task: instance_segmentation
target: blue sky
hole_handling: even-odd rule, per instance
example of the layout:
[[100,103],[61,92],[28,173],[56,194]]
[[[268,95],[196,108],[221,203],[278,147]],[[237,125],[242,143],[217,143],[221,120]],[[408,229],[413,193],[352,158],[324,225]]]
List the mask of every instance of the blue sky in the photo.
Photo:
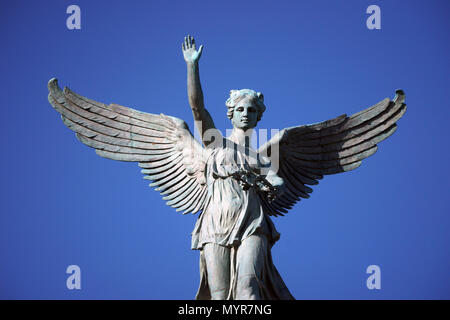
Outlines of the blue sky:
[[[450,240],[448,120],[449,116],[449,1],[191,1],[6,1],[0,3],[0,77],[2,96],[1,136],[3,149],[1,158],[0,271],[0,299],[193,299],[198,286],[198,252],[190,250],[190,235],[197,216],[182,216],[164,204],[159,194],[148,187],[136,164],[116,162],[98,157],[92,150],[78,142],[72,132],[65,127],[47,101],[47,81],[53,77],[80,94],[105,103],[117,103],[151,113],[163,113],[181,118],[194,126],[186,95],[186,71],[181,50],[182,37],[191,33],[204,48],[200,68],[206,105],[219,129],[231,128],[224,105],[230,89],[251,88],[264,93],[267,109],[258,127],[272,129],[323,121],[344,113],[352,114],[394,95],[396,88],[405,90],[408,110],[394,135],[380,144],[378,152],[355,171],[327,177],[317,186],[309,199],[298,204],[285,217],[273,218],[282,239],[273,247],[274,262],[292,294],[298,299],[450,299],[450,260],[448,246]],[[67,290],[66,267],[79,264],[82,274],[82,290]],[[373,3],[381,7],[381,30],[368,30],[366,8]],[[66,8],[75,3],[81,8],[81,30],[68,30]],[[368,290],[366,268],[374,264],[381,267],[381,290]]]

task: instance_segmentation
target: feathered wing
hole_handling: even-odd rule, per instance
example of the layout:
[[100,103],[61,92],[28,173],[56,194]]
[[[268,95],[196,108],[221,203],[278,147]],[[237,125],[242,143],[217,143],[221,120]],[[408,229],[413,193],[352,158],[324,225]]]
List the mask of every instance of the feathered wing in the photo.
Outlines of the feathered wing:
[[115,160],[137,162],[146,176],[144,178],[153,181],[150,185],[162,194],[169,205],[184,213],[195,213],[203,209],[206,196],[206,188],[204,172],[205,168],[205,154],[209,151],[203,148],[194,138],[183,120],[173,117],[146,113],[115,104],[108,105],[88,99],[77,94],[65,87],[63,92],[59,87],[56,79],[51,79],[48,84],[49,92],[48,99],[55,110],[59,112],[65,125],[76,133],[77,138],[83,143],[95,149],[97,154],[103,157]]
[[377,144],[394,133],[397,127],[396,122],[402,117],[406,110],[404,102],[405,96],[403,90],[397,90],[393,100],[387,98],[373,106],[349,117],[345,114],[333,119],[319,123],[288,128],[283,130],[259,149],[258,152],[265,154],[277,144],[279,156],[279,166],[277,174],[285,180],[286,191],[279,197],[272,202],[262,199],[270,215],[283,215],[298,201],[302,198],[308,198],[312,190],[308,185],[316,185],[323,176],[352,170],[360,166],[362,161],[376,152]]

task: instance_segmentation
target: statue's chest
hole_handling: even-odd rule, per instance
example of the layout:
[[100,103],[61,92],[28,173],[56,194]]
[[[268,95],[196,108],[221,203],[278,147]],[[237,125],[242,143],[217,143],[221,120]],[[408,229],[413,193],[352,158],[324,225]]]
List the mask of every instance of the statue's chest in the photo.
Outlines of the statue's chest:
[[255,152],[248,148],[244,148],[236,145],[232,145],[224,148],[219,148],[214,151],[210,159],[210,167],[218,176],[223,177],[229,176],[238,171],[259,171],[259,163]]

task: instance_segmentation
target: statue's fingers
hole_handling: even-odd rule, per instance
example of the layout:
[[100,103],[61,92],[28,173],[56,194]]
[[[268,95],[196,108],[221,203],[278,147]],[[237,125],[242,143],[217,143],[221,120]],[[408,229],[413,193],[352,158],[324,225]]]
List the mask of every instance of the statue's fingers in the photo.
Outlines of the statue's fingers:
[[187,50],[189,48],[188,39],[186,36],[184,39],[184,42]]
[[200,45],[198,52],[200,56],[201,54],[203,49],[203,45]]
[[182,44],[182,50],[185,51],[186,50],[184,42]]
[[192,46],[195,51],[196,49],[196,47],[195,40],[192,36],[191,40]]

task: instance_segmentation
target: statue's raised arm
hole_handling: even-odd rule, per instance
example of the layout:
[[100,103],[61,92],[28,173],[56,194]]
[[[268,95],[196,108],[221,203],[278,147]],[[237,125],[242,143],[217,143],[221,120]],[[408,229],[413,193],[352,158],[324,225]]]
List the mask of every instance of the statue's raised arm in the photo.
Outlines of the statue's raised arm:
[[184,40],[182,47],[184,59],[187,65],[187,86],[189,103],[191,107],[196,126],[202,138],[203,143],[207,146],[211,142],[210,135],[205,135],[206,131],[210,129],[215,129],[215,126],[211,116],[204,106],[204,99],[199,76],[199,60],[202,54],[203,46],[201,45],[198,50],[196,50],[195,39],[188,35]]

